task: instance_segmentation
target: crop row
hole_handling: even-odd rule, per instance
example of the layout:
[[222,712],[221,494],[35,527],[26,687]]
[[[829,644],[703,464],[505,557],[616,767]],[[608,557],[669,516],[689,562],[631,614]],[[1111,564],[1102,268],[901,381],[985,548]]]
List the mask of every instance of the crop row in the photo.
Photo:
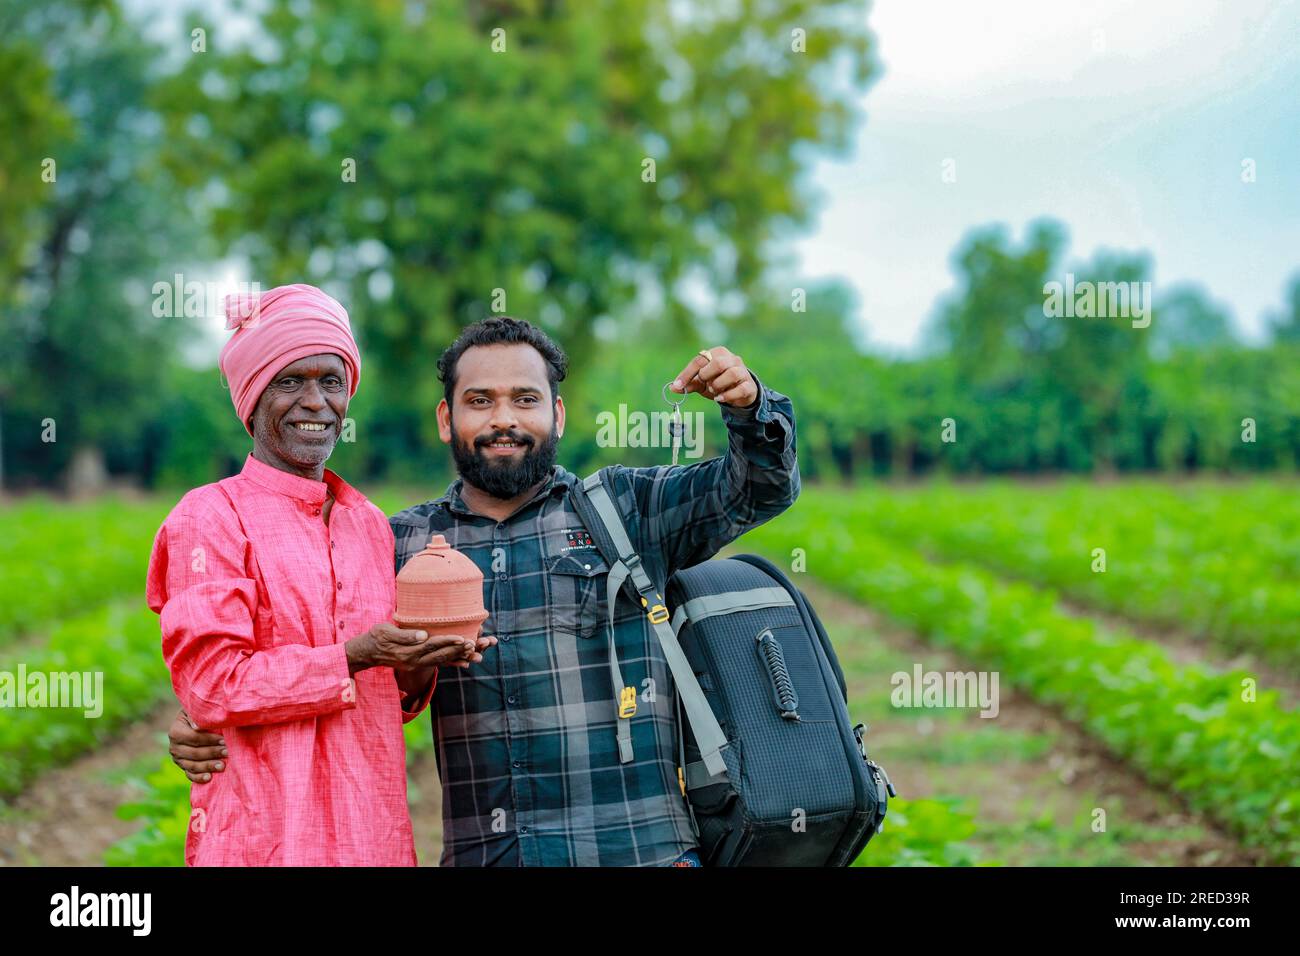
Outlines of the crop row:
[[[172,696],[169,678],[159,650],[158,615],[130,600],[109,605],[56,626],[43,645],[19,655],[0,658],[0,796],[16,793],[39,774],[101,744]],[[426,717],[406,725],[408,750],[419,753],[433,745]],[[76,700],[76,706],[51,706]]]
[[1242,672],[1215,674],[1197,666],[1177,666],[1158,645],[1104,630],[1093,621],[1061,612],[1053,594],[1023,583],[1002,581],[985,569],[965,564],[938,564],[888,539],[875,536],[846,517],[842,501],[809,495],[789,514],[749,535],[746,541],[786,560],[802,548],[807,571],[935,641],[948,646],[1063,713],[1144,772],[1152,782],[1180,793],[1193,807],[1233,829],[1247,846],[1263,846],[1283,862],[1300,862],[1300,785],[1294,770],[1300,763],[1300,714],[1286,711],[1271,690],[1249,695]]
[[168,508],[157,500],[145,503],[109,501],[76,505],[41,499],[0,510],[0,647],[16,635],[37,632],[70,613],[87,610],[128,594],[137,596],[137,603],[142,605],[148,557],[153,538]]
[[[1033,491],[1009,485],[933,486],[905,491],[866,489],[833,498],[846,523],[936,556],[972,562],[1020,579],[1051,586],[1073,600],[1144,623],[1175,627],[1233,653],[1246,650],[1281,666],[1300,668],[1300,546],[1300,499],[1283,485],[1257,482],[1246,485],[1157,486],[1153,484],[1067,485]],[[810,490],[807,495],[822,507],[832,500],[826,491]]]
[[159,650],[158,617],[136,600],[127,600],[71,618],[56,626],[44,644],[20,655],[0,657],[0,789],[0,796],[14,793],[45,770],[93,748],[150,711],[171,694],[170,681]]

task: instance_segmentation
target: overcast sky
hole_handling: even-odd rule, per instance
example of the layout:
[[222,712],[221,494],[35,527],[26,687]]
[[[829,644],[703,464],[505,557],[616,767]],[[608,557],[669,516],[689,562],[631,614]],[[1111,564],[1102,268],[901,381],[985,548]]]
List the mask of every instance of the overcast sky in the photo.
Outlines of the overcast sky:
[[[1063,2],[1059,0],[876,0],[868,18],[884,70],[862,98],[865,114],[851,159],[818,162],[811,177],[823,198],[812,233],[795,244],[806,276],[840,275],[855,287],[868,342],[891,351],[915,348],[937,297],[954,285],[949,259],[957,242],[974,226],[1003,221],[1020,240],[1027,222],[1047,214],[1069,226],[1071,258],[1088,259],[1099,248],[1151,251],[1157,292],[1176,281],[1195,280],[1232,308],[1238,329],[1250,340],[1261,336],[1264,311],[1280,307],[1286,277],[1300,269],[1300,5],[1294,0],[1172,0]],[[956,183],[942,182],[942,162],[955,159]],[[1256,182],[1242,183],[1242,160],[1255,161]]]

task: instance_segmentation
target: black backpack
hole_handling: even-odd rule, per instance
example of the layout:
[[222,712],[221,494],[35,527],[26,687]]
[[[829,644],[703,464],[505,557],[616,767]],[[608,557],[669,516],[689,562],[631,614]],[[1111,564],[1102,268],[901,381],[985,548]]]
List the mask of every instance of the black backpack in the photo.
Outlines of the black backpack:
[[[609,613],[625,583],[653,625],[679,693],[679,778],[698,832],[705,866],[848,866],[883,826],[888,797],[896,794],[884,770],[866,754],[863,726],[850,723],[844,677],[825,630],[807,599],[772,562],[754,555],[706,561],[676,573],[663,585],[652,582],[633,548],[615,504],[614,469],[606,468],[588,477],[575,492],[575,504],[599,551],[610,565]],[[620,745],[629,732],[620,719]]]

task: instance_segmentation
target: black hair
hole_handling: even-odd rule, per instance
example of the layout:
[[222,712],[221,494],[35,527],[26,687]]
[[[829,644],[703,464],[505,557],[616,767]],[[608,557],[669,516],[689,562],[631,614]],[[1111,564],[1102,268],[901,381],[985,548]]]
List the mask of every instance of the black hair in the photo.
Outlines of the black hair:
[[547,366],[547,375],[553,403],[558,396],[557,386],[567,375],[568,358],[562,349],[541,329],[526,321],[506,316],[494,316],[479,321],[464,328],[456,339],[442,354],[437,363],[439,380],[444,383],[444,395],[450,406],[456,385],[456,367],[459,359],[466,350],[475,346],[522,343],[532,346],[540,353]]

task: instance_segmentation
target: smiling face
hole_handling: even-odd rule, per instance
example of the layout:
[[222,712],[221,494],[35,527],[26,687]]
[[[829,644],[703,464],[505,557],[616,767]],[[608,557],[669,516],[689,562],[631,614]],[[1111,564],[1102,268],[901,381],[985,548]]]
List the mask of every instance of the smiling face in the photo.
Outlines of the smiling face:
[[496,498],[511,500],[548,476],[555,460],[555,448],[564,428],[564,409],[562,399],[552,399],[546,364],[540,353],[529,344],[515,343],[469,347],[460,357],[455,368],[455,388],[450,405],[445,398],[437,407],[441,440],[450,443],[459,473],[466,482]]
[[281,470],[318,480],[322,477],[324,463],[329,457],[340,434],[349,399],[346,367],[341,357],[335,354],[319,354],[300,359],[281,369],[264,390],[253,413],[254,457]]

